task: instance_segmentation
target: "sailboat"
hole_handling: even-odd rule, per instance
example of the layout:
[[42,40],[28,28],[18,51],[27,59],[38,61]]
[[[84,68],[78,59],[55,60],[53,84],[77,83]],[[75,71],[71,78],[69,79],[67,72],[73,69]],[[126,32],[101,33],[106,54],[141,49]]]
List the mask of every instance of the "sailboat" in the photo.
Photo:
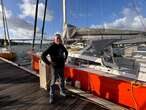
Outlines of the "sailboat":
[[[66,0],[63,0],[64,23],[64,27],[63,38],[68,39],[67,42],[68,45],[65,45],[70,49],[68,61],[66,65],[64,70],[66,79],[71,79],[73,86],[77,80],[80,84],[80,88],[85,91],[89,91],[93,94],[97,96],[121,105],[125,107],[134,109],[139,110],[146,110],[146,68],[146,60],[144,60],[145,56],[142,52],[135,51],[134,58],[141,56],[132,63],[130,62],[134,61],[122,59],[118,61],[122,62],[126,63],[122,65],[130,64],[134,68],[124,67],[116,63],[117,59],[114,57],[112,45],[121,46],[121,44],[126,45],[128,40],[135,39],[136,35],[138,37],[140,32],[136,31],[127,31],[117,30],[89,29],[77,29],[75,26],[67,24],[66,15]],[[39,66],[40,58],[40,54],[34,54],[32,58],[32,65],[33,69],[39,73],[40,69]],[[101,39],[92,39],[95,35],[99,35]],[[122,38],[124,43],[121,43],[121,36],[123,36],[127,39]],[[107,39],[103,39],[103,35],[107,36]],[[84,39],[88,37],[87,41]],[[110,35],[111,39],[109,39]],[[130,51],[130,47],[128,51]],[[81,37],[78,39],[76,38]]]
[[3,45],[0,49],[0,57],[1,57],[8,60],[14,60],[16,57],[16,53],[13,52],[11,48],[10,39],[9,34],[7,21],[4,7],[3,0],[1,0],[2,14],[3,23],[4,33],[4,41],[2,45]]

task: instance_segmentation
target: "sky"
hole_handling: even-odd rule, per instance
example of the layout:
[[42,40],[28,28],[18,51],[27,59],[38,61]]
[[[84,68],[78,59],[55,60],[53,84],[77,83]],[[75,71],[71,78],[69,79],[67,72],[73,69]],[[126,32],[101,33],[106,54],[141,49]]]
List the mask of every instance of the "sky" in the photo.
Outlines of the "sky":
[[[66,0],[67,2],[66,6],[67,8],[67,23],[74,25],[78,27],[102,28],[121,29],[137,30],[144,31],[146,30],[146,0]],[[33,38],[34,18],[35,12],[36,0],[3,0],[9,28],[10,36],[11,39],[29,39]],[[63,19],[62,4],[62,0],[48,0],[47,11],[46,19],[45,32],[45,36],[46,38],[50,38],[52,37],[54,33],[59,33],[63,31]],[[40,0],[39,5],[38,12],[37,37],[40,37],[41,33],[42,24],[44,8],[44,1],[46,0]],[[0,6],[0,38],[4,37],[3,32],[2,15],[1,4]]]

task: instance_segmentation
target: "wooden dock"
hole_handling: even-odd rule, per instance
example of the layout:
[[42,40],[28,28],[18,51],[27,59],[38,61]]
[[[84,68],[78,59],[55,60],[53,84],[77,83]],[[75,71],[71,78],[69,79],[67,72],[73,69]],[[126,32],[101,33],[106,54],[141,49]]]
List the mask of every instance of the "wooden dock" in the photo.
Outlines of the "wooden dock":
[[88,100],[84,98],[72,93],[68,91],[67,92],[67,97],[62,97],[56,94],[55,103],[53,104],[49,104],[49,96],[48,92],[42,89],[40,89],[39,82],[39,77],[36,76],[32,74],[17,67],[5,62],[0,60],[0,110],[107,110],[105,107],[98,104],[95,104]]

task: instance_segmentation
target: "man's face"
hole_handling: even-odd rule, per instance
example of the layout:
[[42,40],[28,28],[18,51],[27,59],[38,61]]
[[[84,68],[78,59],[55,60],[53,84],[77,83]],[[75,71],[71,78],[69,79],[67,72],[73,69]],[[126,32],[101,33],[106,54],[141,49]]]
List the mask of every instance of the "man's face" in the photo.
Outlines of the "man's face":
[[54,41],[57,45],[58,44],[62,43],[62,41],[60,37],[56,36],[55,35]]

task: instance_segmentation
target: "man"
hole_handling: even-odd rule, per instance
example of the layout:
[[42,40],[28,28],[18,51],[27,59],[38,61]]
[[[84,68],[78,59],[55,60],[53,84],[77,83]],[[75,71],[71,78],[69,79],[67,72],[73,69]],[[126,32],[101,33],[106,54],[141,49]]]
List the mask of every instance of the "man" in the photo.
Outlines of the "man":
[[[56,34],[54,38],[54,40],[52,44],[43,52],[41,57],[44,62],[49,65],[51,64],[51,67],[52,65],[54,71],[53,72],[51,75],[50,93],[50,100],[49,100],[51,104],[53,102],[53,98],[55,91],[55,83],[58,78],[59,78],[61,82],[60,87],[60,95],[65,96],[66,96],[64,89],[65,88],[64,85],[64,68],[66,60],[68,56],[68,52],[62,43],[61,36],[60,34]],[[47,55],[51,55],[50,56],[51,61],[50,62],[47,58]]]

